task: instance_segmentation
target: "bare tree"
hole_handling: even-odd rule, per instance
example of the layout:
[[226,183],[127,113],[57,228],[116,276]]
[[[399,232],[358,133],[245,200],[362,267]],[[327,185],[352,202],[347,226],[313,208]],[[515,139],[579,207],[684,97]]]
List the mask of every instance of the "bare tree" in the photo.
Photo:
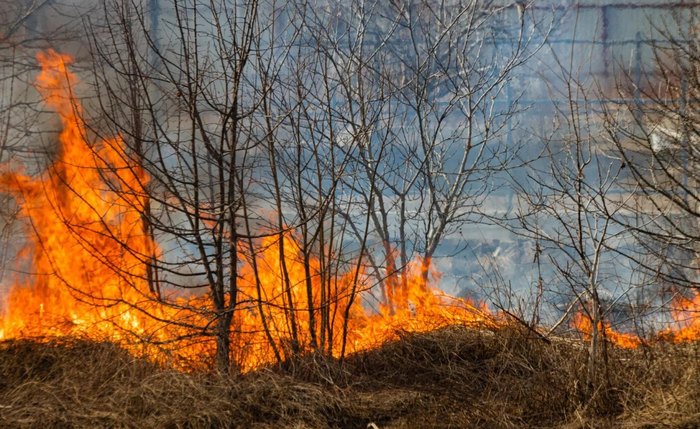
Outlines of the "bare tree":
[[625,166],[608,140],[597,108],[600,85],[588,68],[575,65],[576,50],[573,46],[567,55],[557,55],[552,48],[553,69],[549,71],[549,86],[552,97],[552,127],[540,136],[544,148],[527,165],[525,178],[521,175],[512,180],[519,201],[513,215],[515,232],[532,240],[537,268],[538,302],[555,307],[548,336],[566,322],[572,322],[589,336],[587,375],[589,394],[593,393],[599,384],[607,380],[607,344],[613,335],[618,345],[636,346],[636,339],[612,332],[610,328],[614,314],[621,301],[633,299],[637,290],[629,275],[632,264],[619,255],[633,247],[631,234],[619,221],[633,197],[621,187],[625,176]]
[[[669,292],[683,296],[687,287],[698,288],[698,222],[700,206],[698,202],[698,143],[700,136],[697,124],[697,101],[700,88],[697,64],[699,52],[697,29],[698,12],[695,7],[678,12],[672,22],[658,23],[653,28],[658,35],[657,41],[639,44],[633,65],[622,64],[618,66],[619,78],[615,93],[616,100],[605,104],[604,118],[609,140],[614,143],[619,156],[628,168],[629,176],[625,187],[637,190],[620,222],[634,233],[638,244],[637,248],[624,254],[635,262]],[[644,52],[652,61],[642,62]],[[664,291],[656,288],[656,292],[665,295]]]
[[[601,151],[598,138],[591,133],[590,117],[572,105],[573,111],[563,119],[564,128],[556,131],[560,136],[548,140],[546,154],[548,161],[543,167],[534,167],[530,173],[528,185],[519,184],[519,200],[517,212],[521,232],[538,244],[538,256],[546,259],[554,273],[539,280],[547,283],[548,298],[560,302],[562,314],[549,331],[553,331],[576,311],[590,322],[588,380],[592,386],[597,383],[601,357],[605,356],[605,329],[611,307],[605,305],[606,299],[621,281],[621,270],[615,270],[614,249],[621,246],[625,232],[613,221],[621,206],[620,196],[616,190],[621,164]],[[556,299],[551,294],[561,295]]]
[[[516,144],[506,145],[506,131],[517,111],[517,94],[506,102],[506,90],[516,71],[538,48],[535,36],[546,38],[546,29],[535,34],[534,23],[526,24],[526,17],[513,6],[503,6],[495,2],[439,2],[412,1],[383,5],[372,3],[337,11],[346,32],[332,35],[319,26],[316,32],[340,70],[346,105],[346,136],[360,144],[352,153],[351,179],[345,182],[352,194],[360,198],[360,208],[368,211],[371,251],[367,257],[380,287],[380,303],[393,311],[395,304],[406,310],[406,276],[399,275],[415,257],[422,261],[423,283],[427,282],[433,258],[445,238],[458,232],[466,224],[478,221],[481,204],[498,185],[497,175],[506,169],[519,150]],[[363,217],[348,211],[345,216],[361,237],[367,224]]]
[[61,10],[60,6],[54,5],[48,0],[32,0],[24,2],[3,1],[0,5],[3,11],[0,21],[0,93],[0,162],[6,162],[11,155],[24,159],[39,151],[37,142],[27,138],[30,132],[35,140],[39,140],[41,130],[31,124],[36,121],[38,98],[27,75],[36,70],[36,62],[34,57],[38,49],[50,47],[54,43],[68,43],[78,40],[79,36],[75,19],[69,15],[65,19],[48,22],[47,17]]
[[[140,256],[149,268],[147,273],[152,297],[161,303],[199,315],[199,320],[169,321],[187,326],[191,335],[211,336],[215,339],[217,367],[224,372],[231,367],[231,345],[235,312],[241,298],[239,292],[240,247],[253,236],[245,234],[249,222],[254,221],[253,204],[257,165],[264,165],[261,150],[265,143],[264,130],[256,131],[268,94],[274,88],[265,86],[255,73],[258,61],[272,45],[270,26],[278,12],[276,3],[248,2],[244,4],[217,5],[177,0],[161,6],[160,12],[168,15],[157,34],[151,31],[148,2],[130,1],[104,2],[104,27],[97,21],[93,26],[97,89],[106,130],[124,137],[132,162],[147,173],[151,181],[143,187],[148,201],[140,209],[144,228],[161,248]],[[183,288],[206,294],[210,298],[201,304],[185,303],[172,295],[173,290]]]
[[[307,13],[313,5],[259,2],[218,6],[179,0],[158,10],[173,19],[153,33],[144,2],[114,1],[105,4],[106,23],[93,25],[96,86],[100,109],[92,132],[123,135],[130,162],[148,174],[149,182],[127,192],[143,193],[146,202],[137,208],[142,217],[143,230],[159,245],[139,255],[148,268],[146,275],[152,300],[199,317],[170,322],[186,329],[187,335],[215,338],[217,367],[224,371],[231,366],[231,353],[239,365],[249,347],[280,362],[312,349],[329,354],[344,354],[349,320],[362,286],[362,262],[364,243],[349,245],[345,235],[347,221],[337,215],[351,203],[341,197],[340,178],[348,173],[349,154],[362,140],[345,141],[341,131],[347,125],[346,113],[336,102],[346,95],[335,60],[309,33]],[[211,302],[184,302],[172,291],[185,288],[198,293],[205,291]],[[253,346],[242,343],[256,339]]]
[[[188,288],[209,290],[214,309],[194,308],[208,323],[191,327],[217,339],[217,366],[228,367],[231,337],[238,329],[235,316],[255,308],[272,354],[280,361],[308,349],[344,355],[349,321],[359,292],[367,288],[363,268],[367,260],[382,291],[382,305],[408,310],[406,276],[397,276],[415,256],[420,256],[424,289],[431,263],[443,239],[479,217],[479,206],[493,189],[494,177],[514,159],[519,148],[506,145],[505,131],[517,108],[516,97],[504,102],[506,88],[516,71],[537,48],[533,36],[544,36],[513,6],[473,2],[411,2],[389,5],[378,2],[334,6],[314,2],[289,4],[266,2],[216,7],[196,2],[172,1],[172,20],[153,35],[143,2],[107,2],[105,31],[93,28],[101,111],[106,113],[106,130],[123,135],[134,163],[148,172],[147,203],[141,208],[144,230],[168,249],[143,255],[152,295],[163,302],[168,301],[159,289]],[[279,295],[267,296],[262,274],[270,245],[277,250]],[[252,271],[253,287],[242,286],[238,270],[242,264]],[[305,275],[299,281],[292,272],[296,262],[287,256],[297,252]],[[298,245],[288,241],[289,234],[298,234]]]

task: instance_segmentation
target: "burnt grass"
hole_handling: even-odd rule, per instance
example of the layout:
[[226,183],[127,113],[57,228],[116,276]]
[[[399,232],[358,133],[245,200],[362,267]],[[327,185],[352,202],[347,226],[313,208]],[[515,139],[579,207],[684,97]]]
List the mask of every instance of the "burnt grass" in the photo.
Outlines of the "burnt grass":
[[608,349],[607,362],[601,362],[595,384],[586,383],[587,349],[576,339],[554,339],[546,342],[521,329],[476,330],[457,326],[422,334],[406,334],[376,350],[354,355],[341,365],[338,361],[309,353],[278,368],[269,368],[242,375],[224,376],[207,373],[174,371],[133,356],[113,344],[74,339],[44,341],[16,340],[0,342],[0,428],[366,428],[371,422],[378,428],[513,428],[517,427],[598,428],[700,428],[700,344],[673,345],[661,343],[634,350]]

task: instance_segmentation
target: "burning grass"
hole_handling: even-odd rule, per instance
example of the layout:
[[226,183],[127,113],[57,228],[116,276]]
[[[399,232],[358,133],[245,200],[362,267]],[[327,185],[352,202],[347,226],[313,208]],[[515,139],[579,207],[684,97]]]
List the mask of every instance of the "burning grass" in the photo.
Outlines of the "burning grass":
[[[239,294],[256,298],[237,308],[233,325],[241,328],[241,335],[231,337],[231,348],[245,374],[231,377],[203,372],[179,372],[166,365],[154,344],[172,345],[166,352],[189,361],[206,361],[212,344],[182,342],[217,318],[201,320],[203,314],[215,313],[205,296],[174,296],[169,306],[152,296],[144,261],[158,250],[141,221],[148,177],[139,167],[130,164],[119,137],[90,149],[77,101],[70,98],[75,77],[65,68],[70,59],[51,52],[43,56],[44,70],[40,76],[46,101],[62,116],[61,155],[47,172],[36,179],[14,171],[0,174],[0,187],[21,200],[22,213],[32,222],[33,269],[40,274],[27,283],[13,284],[0,326],[0,338],[16,338],[0,343],[0,427],[106,427],[163,428],[235,427],[362,428],[373,422],[380,428],[447,427],[697,427],[700,423],[700,364],[695,299],[674,306],[679,316],[690,316],[689,322],[666,335],[685,344],[660,343],[651,347],[634,337],[604,328],[609,341],[625,348],[610,348],[594,385],[586,384],[587,351],[580,341],[534,339],[531,331],[517,330],[487,309],[460,298],[447,296],[426,282],[421,261],[386,279],[392,298],[375,312],[368,312],[354,296],[360,272],[333,280],[334,292],[325,298],[305,295],[306,280],[322,278],[319,261],[300,258],[292,235],[261,245],[265,251],[251,252],[257,262],[240,268]],[[325,354],[296,357],[271,367],[278,359],[269,348],[288,344],[289,301],[296,306],[320,309],[332,302],[332,313],[346,313],[347,344],[337,340],[345,337],[342,323],[330,324],[319,330],[329,338]],[[300,343],[311,342],[302,334],[316,329],[302,311],[296,311]],[[332,358],[345,344],[353,355],[342,363]],[[105,186],[104,171],[127,191]],[[579,317],[579,329],[585,333],[592,325]],[[263,320],[269,322],[269,339],[262,333]],[[110,343],[74,339],[85,335]],[[310,291],[326,290],[312,280]],[[51,336],[43,341],[30,340],[30,336]],[[133,357],[141,350],[149,359]]]
[[136,358],[113,344],[66,339],[39,343],[28,340],[13,340],[0,343],[0,427],[96,427],[181,428],[229,427],[364,428],[371,421],[381,428],[496,427],[663,427],[689,428],[700,424],[700,344],[662,345],[636,350],[610,349],[607,373],[597,390],[585,385],[586,350],[580,342],[561,339],[548,343],[527,336],[527,332],[512,328],[485,330],[452,327],[426,333],[404,335],[380,348],[351,356],[345,363],[311,354],[277,367],[264,368],[240,376],[226,377],[204,372],[181,373]]
[[[377,303],[369,290],[374,281],[366,274],[362,256],[342,268],[329,269],[318,256],[308,254],[310,247],[302,247],[295,232],[260,231],[266,237],[246,243],[236,241],[223,250],[218,223],[226,223],[224,211],[215,223],[199,213],[194,219],[186,207],[150,216],[150,202],[156,193],[147,189],[153,179],[144,168],[144,163],[120,136],[93,139],[83,116],[83,108],[73,89],[79,78],[70,70],[71,57],[49,50],[36,56],[42,67],[36,84],[46,103],[61,119],[62,129],[57,139],[58,154],[41,174],[29,177],[18,167],[0,164],[0,191],[16,198],[28,237],[24,252],[32,274],[14,279],[0,314],[0,338],[76,336],[114,342],[134,352],[146,352],[157,362],[176,362],[183,367],[210,366],[217,356],[230,356],[238,368],[252,370],[282,360],[303,350],[321,349],[335,356],[370,349],[393,337],[397,329],[421,332],[450,324],[495,325],[498,321],[486,308],[463,298],[446,295],[426,278],[433,278],[428,260],[414,260],[400,270],[388,269],[382,281],[387,296],[370,310],[362,301]],[[171,236],[177,230],[180,256],[161,256],[158,235]],[[185,215],[196,228],[181,230],[168,222],[155,233],[150,227],[171,216]],[[171,283],[180,276],[201,283],[196,286]],[[197,256],[187,259],[192,239],[200,244]],[[152,269],[164,265],[165,277],[156,282]],[[161,202],[175,191],[169,190],[154,199]],[[219,360],[220,367],[229,366],[228,358]],[[209,210],[205,203],[194,212]],[[183,257],[187,262],[172,262]]]

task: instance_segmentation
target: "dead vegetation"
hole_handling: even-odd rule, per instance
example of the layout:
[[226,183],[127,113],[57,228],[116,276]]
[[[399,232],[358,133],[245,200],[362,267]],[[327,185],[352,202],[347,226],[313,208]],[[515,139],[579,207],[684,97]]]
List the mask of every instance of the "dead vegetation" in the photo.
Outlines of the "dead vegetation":
[[490,332],[454,327],[424,334],[407,334],[379,349],[350,357],[344,365],[312,354],[284,365],[235,377],[201,373],[184,373],[162,368],[132,356],[113,344],[64,339],[41,343],[25,340],[0,342],[0,427],[83,428],[278,428],[365,428],[371,422],[380,428],[619,427],[650,427],[691,428],[700,426],[700,348],[697,343],[678,346],[659,344],[635,351],[610,349],[605,372],[596,387],[585,385],[586,350],[575,340],[559,340],[547,343],[513,327]]

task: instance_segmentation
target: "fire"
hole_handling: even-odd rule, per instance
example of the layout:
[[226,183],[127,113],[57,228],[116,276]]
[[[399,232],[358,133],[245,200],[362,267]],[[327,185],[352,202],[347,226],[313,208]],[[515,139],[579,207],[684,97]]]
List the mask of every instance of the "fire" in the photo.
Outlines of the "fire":
[[[670,310],[674,320],[671,326],[658,333],[658,339],[677,343],[698,341],[700,337],[700,293],[694,292],[691,298],[680,295],[673,300]],[[604,334],[604,338],[611,343],[622,348],[636,348],[643,344],[643,340],[633,333],[624,333],[614,330],[608,321],[599,325],[598,331]],[[572,318],[572,327],[589,339],[592,332],[592,322],[589,316],[579,312]]]
[[668,338],[675,342],[697,341],[700,337],[700,293],[694,292],[692,299],[681,295],[673,301],[671,311],[675,322],[672,327],[662,332],[661,336]]
[[[332,330],[330,344],[325,345],[336,357],[342,353],[343,320],[342,312],[347,309],[349,313],[346,352],[351,353],[377,347],[386,341],[397,337],[399,331],[422,332],[457,323],[478,326],[488,325],[494,326],[496,322],[486,308],[478,308],[466,300],[449,296],[423,283],[421,260],[415,260],[399,275],[392,276],[392,281],[406,282],[403,302],[393,302],[393,306],[383,305],[373,311],[362,306],[361,297],[368,297],[368,287],[362,283],[358,284],[352,271],[331,280],[334,308],[327,329]],[[271,237],[264,239],[260,247],[263,251],[258,260],[260,282],[264,284],[263,297],[266,303],[264,312],[268,325],[272,328],[275,346],[282,348],[289,347],[288,315],[283,290],[284,284],[276,238]],[[309,344],[311,327],[306,294],[307,268],[304,264],[301,251],[291,235],[285,235],[285,260],[289,281],[292,286],[293,301],[297,307],[295,314],[301,344]],[[243,334],[234,338],[238,351],[249,353],[243,361],[254,367],[274,360],[274,354],[260,327],[264,325],[259,313],[247,308],[237,313],[237,324]],[[319,259],[311,259],[309,268],[313,292],[314,309],[321,309],[320,292],[324,285],[320,284],[321,268]],[[241,293],[245,296],[255,296],[255,274],[250,264],[246,264],[241,271]],[[350,303],[353,286],[361,291],[359,298]],[[315,330],[317,337],[322,337],[317,320]]]
[[[72,93],[78,79],[67,68],[72,58],[49,50],[36,56],[43,67],[36,82],[46,104],[56,112],[63,126],[58,138],[58,152],[50,166],[36,178],[4,166],[0,175],[0,190],[14,196],[27,223],[31,275],[18,279],[10,289],[0,321],[0,339],[76,335],[115,342],[155,360],[182,365],[208,365],[216,344],[209,330],[217,318],[207,294],[189,295],[176,291],[157,294],[150,288],[146,261],[159,250],[157,244],[148,232],[142,216],[148,203],[148,176],[130,156],[122,139],[117,137],[90,144],[81,106]],[[503,323],[485,307],[443,293],[426,281],[440,279],[428,261],[415,260],[384,278],[388,299],[372,309],[371,278],[360,269],[350,270],[328,279],[318,258],[304,258],[293,232],[270,236],[253,244],[255,248],[240,248],[239,301],[235,309],[230,336],[232,360],[245,371],[288,357],[291,352],[319,349],[337,356],[369,349],[396,337],[399,331],[421,332],[452,324],[496,327]],[[700,293],[691,298],[677,299],[672,306],[677,325],[661,334],[675,342],[697,340],[700,335]],[[634,348],[643,343],[636,335],[617,332],[606,322],[598,327],[608,341],[621,347]],[[572,320],[575,327],[586,335],[592,331],[592,321],[580,313]],[[290,329],[290,317],[294,320],[294,329]]]
[[[79,101],[72,94],[78,78],[67,68],[72,58],[50,50],[37,56],[42,68],[36,82],[46,104],[56,112],[63,126],[58,138],[58,152],[50,166],[37,178],[5,167],[0,175],[0,190],[14,196],[26,221],[32,275],[17,280],[10,289],[0,324],[0,338],[43,337],[61,335],[79,335],[116,342],[159,361],[195,364],[212,355],[215,345],[210,330],[216,316],[208,296],[171,291],[158,295],[150,287],[146,261],[159,250],[156,242],[147,232],[142,215],[148,202],[148,175],[130,158],[123,140],[118,137],[90,144]],[[369,278],[360,269],[338,274],[336,278],[322,280],[322,268],[318,258],[304,259],[292,232],[255,242],[255,249],[242,249],[239,288],[240,301],[235,308],[230,338],[233,360],[245,371],[288,356],[288,348],[296,346],[291,342],[290,315],[294,317],[297,349],[310,350],[314,334],[317,347],[336,355],[369,349],[397,336],[397,331],[426,331],[452,323],[496,325],[496,320],[485,307],[440,292],[424,281],[438,275],[423,272],[428,264],[418,260],[384,280],[393,291],[392,300],[371,310],[362,299],[369,298]],[[333,307],[312,323],[310,307],[319,311],[326,302]],[[284,244],[284,261],[280,260],[279,245]],[[287,282],[280,272],[284,262]],[[255,268],[250,256],[255,255]],[[284,293],[289,286],[291,294]]]
[[[86,130],[81,118],[81,108],[70,95],[77,78],[65,68],[70,58],[50,52],[37,55],[43,69],[36,81],[47,105],[56,111],[61,120],[60,146],[57,158],[41,177],[35,178],[16,172],[5,172],[0,175],[0,185],[4,191],[13,194],[21,207],[21,213],[29,220],[33,275],[30,283],[15,285],[10,292],[3,326],[4,336],[41,335],[65,332],[78,332],[88,329],[98,331],[113,329],[107,325],[119,324],[115,321],[137,312],[139,308],[124,308],[121,304],[126,294],[133,294],[135,289],[128,286],[130,282],[138,283],[145,273],[137,257],[145,251],[147,238],[139,228],[139,214],[127,208],[143,205],[143,197],[137,192],[119,192],[123,189],[110,189],[103,174],[107,163],[120,169],[120,184],[141,190],[148,180],[141,171],[130,166],[120,152],[121,142],[117,139],[105,142],[93,151],[86,142]],[[129,296],[127,302],[138,303],[139,296]]]
[[[598,321],[598,332],[609,342],[621,348],[632,349],[639,347],[642,343],[642,340],[636,335],[628,333],[623,333],[613,330],[609,322],[602,323]],[[580,312],[575,314],[572,323],[575,329],[584,334],[585,338],[590,338],[593,331],[593,323],[590,317]]]
[[19,172],[3,172],[0,176],[0,189],[13,195],[20,206],[21,214],[26,217],[32,276],[18,281],[12,286],[5,304],[5,313],[0,322],[1,337],[37,337],[61,335],[82,335],[126,343],[141,349],[144,337],[161,343],[180,333],[154,320],[177,317],[177,311],[157,304],[148,290],[144,257],[156,247],[145,231],[140,214],[147,200],[144,190],[149,181],[147,175],[126,157],[123,141],[119,138],[103,141],[92,147],[88,144],[87,130],[82,118],[82,108],[72,93],[78,78],[66,68],[72,58],[49,51],[36,56],[43,68],[35,82],[46,104],[57,112],[63,128],[58,137],[59,145],[55,159],[41,176],[34,178]]

